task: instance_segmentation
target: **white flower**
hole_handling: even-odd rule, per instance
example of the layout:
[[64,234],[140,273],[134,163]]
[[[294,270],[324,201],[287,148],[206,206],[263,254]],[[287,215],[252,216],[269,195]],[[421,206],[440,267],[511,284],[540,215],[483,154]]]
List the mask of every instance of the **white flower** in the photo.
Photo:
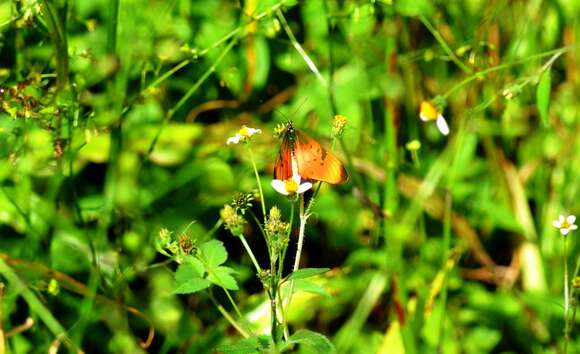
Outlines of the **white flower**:
[[438,130],[445,136],[449,134],[449,127],[444,117],[440,111],[431,103],[427,101],[424,101],[421,103],[419,116],[422,121],[431,121],[435,120]]
[[560,215],[558,220],[554,220],[552,224],[553,224],[553,226],[559,229],[561,234],[563,235],[567,235],[570,231],[575,230],[577,229],[577,225],[574,224],[576,219],[577,218],[573,215],[569,215],[565,217],[564,215]]
[[303,193],[312,188],[312,182],[307,182],[301,183],[301,179],[299,175],[295,174],[292,178],[286,180],[282,180],[274,179],[271,183],[272,187],[279,193],[284,195],[291,196],[295,194],[299,194]]
[[228,138],[226,143],[228,145],[232,143],[237,144],[241,141],[245,141],[249,139],[252,135],[261,133],[261,129],[257,129],[249,127],[243,125],[241,129],[233,136]]

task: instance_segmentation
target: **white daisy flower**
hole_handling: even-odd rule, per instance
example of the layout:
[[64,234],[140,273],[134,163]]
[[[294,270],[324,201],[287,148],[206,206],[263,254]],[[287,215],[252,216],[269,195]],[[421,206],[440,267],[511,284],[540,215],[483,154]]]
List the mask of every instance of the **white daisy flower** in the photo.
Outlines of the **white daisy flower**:
[[241,141],[245,141],[249,139],[255,134],[259,134],[261,133],[261,129],[257,129],[249,127],[243,125],[241,129],[233,136],[228,138],[226,144],[228,145],[232,143],[237,144]]
[[422,121],[435,121],[438,129],[444,136],[448,135],[450,131],[447,123],[444,117],[440,111],[431,103],[427,101],[424,101],[421,103],[419,116]]
[[305,182],[301,183],[301,179],[299,175],[295,174],[292,178],[286,180],[282,180],[274,179],[271,183],[272,187],[278,192],[283,195],[290,196],[303,193],[312,188],[312,182]]
[[560,215],[558,220],[554,220],[552,224],[553,224],[553,226],[559,229],[561,234],[563,235],[567,235],[570,231],[578,229],[576,224],[575,226],[575,222],[576,218],[574,215],[563,216],[565,215]]

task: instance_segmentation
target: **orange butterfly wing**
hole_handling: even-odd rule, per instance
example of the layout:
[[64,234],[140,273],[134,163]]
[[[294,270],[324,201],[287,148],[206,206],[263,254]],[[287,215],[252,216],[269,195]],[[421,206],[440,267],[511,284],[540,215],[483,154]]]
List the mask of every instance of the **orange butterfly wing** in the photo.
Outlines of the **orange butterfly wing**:
[[282,141],[282,142],[279,154],[275,162],[274,169],[274,179],[285,180],[292,178],[292,150],[289,139],[286,135]]
[[345,183],[348,179],[348,175],[342,163],[331,153],[324,148],[316,141],[303,133],[296,131],[296,137],[294,146],[294,150],[297,161],[299,175],[304,179],[317,180],[326,182],[332,184],[340,184]]

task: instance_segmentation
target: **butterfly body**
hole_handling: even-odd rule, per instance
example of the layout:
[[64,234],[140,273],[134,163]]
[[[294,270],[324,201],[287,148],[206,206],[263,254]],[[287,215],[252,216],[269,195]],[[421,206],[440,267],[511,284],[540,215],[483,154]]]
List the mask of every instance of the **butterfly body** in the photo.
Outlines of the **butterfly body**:
[[287,122],[281,134],[282,138],[282,143],[279,155],[276,161],[274,171],[274,179],[287,180],[298,174],[303,180],[312,180],[323,181],[332,184],[340,184],[345,183],[348,179],[348,175],[342,163],[331,153],[321,146],[318,142],[302,132],[294,128],[292,122]]

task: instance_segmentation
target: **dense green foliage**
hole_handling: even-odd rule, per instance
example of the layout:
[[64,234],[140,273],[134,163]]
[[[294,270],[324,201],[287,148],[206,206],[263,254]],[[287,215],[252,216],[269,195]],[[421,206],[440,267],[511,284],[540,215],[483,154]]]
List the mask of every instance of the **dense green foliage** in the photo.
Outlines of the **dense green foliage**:
[[[356,0],[0,0],[0,283],[0,353],[74,352],[97,353],[183,353],[280,351],[312,353],[580,353],[576,309],[580,288],[577,230],[563,236],[551,222],[559,216],[580,213],[580,117],[577,98],[580,94],[578,0],[522,1]],[[337,155],[351,176],[345,185],[322,185],[294,199],[279,195],[271,186],[273,166],[280,144],[274,129],[288,119]],[[301,221],[306,231],[299,271],[291,273]],[[225,144],[245,125],[262,130],[241,144]],[[447,137],[438,131],[439,122],[420,120],[419,110],[431,121],[441,112],[451,131]],[[336,131],[336,114],[348,119],[342,135]]]

